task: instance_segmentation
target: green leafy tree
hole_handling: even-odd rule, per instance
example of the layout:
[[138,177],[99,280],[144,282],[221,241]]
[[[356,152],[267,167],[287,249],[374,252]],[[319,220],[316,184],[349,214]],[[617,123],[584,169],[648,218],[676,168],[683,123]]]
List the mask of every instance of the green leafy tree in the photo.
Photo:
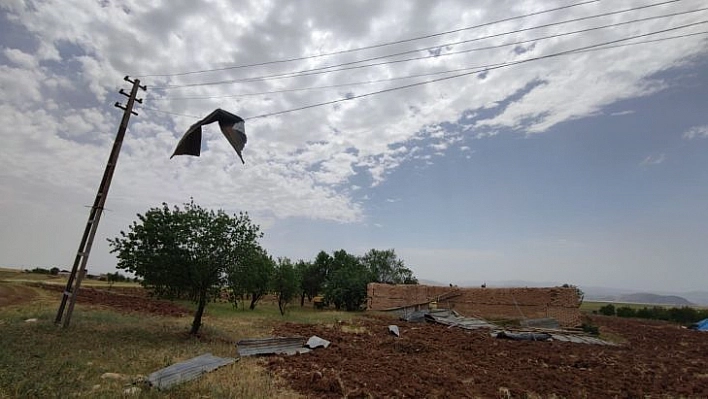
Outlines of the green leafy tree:
[[231,266],[228,271],[228,283],[233,293],[233,298],[239,298],[250,297],[250,302],[249,309],[254,310],[257,304],[269,291],[271,280],[275,266],[275,262],[262,247],[254,246],[244,254],[245,255]]
[[300,305],[304,306],[305,297],[310,301],[322,292],[325,281],[325,273],[323,273],[323,268],[319,267],[316,263],[300,261],[296,263],[296,269],[300,277]]
[[279,309],[282,316],[283,314],[284,316],[286,308],[298,294],[300,290],[300,282],[297,270],[290,260],[287,258],[279,258],[273,274],[272,287],[277,296]]
[[612,304],[608,304],[604,306],[603,306],[598,309],[598,312],[603,315],[610,316],[615,316],[616,312],[615,306]]
[[627,318],[632,317],[636,317],[636,313],[635,309],[632,308],[627,306],[621,306],[623,307],[618,307],[616,310],[616,315],[619,317],[623,317]]
[[366,300],[367,289],[367,285],[370,280],[370,274],[368,270],[359,260],[356,256],[349,254],[343,250],[335,251],[332,258],[331,269],[328,274],[324,291],[326,301],[334,305],[337,310],[343,308],[348,311],[359,310]]
[[390,284],[417,284],[418,282],[413,273],[409,268],[405,267],[403,260],[399,259],[395,253],[395,249],[381,250],[372,249],[361,257],[361,263],[370,271],[371,277],[371,282],[385,283]]
[[121,231],[119,236],[109,241],[113,252],[118,254],[118,269],[126,270],[141,278],[142,285],[151,290],[159,297],[170,298],[187,298],[198,303],[190,333],[194,335],[198,333],[206,304],[219,293],[226,272],[230,266],[241,261],[257,244],[257,239],[262,236],[257,225],[253,224],[246,213],[231,216],[222,211],[207,210],[195,204],[193,200],[181,207],[175,206],[171,208],[164,202],[161,207],[152,208],[143,214],[137,214],[138,220],[129,226],[128,232]]

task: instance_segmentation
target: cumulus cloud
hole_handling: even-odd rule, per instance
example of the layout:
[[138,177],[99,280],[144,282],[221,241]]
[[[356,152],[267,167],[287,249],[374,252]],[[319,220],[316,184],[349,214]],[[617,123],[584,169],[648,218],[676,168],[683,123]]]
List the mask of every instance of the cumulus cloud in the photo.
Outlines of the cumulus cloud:
[[[391,46],[374,47],[358,53],[347,50],[471,26],[562,5],[567,3],[522,1],[434,2],[387,1],[339,2],[301,1],[297,6],[258,1],[242,2],[237,9],[226,0],[159,3],[131,0],[119,2],[3,2],[0,11],[18,35],[2,35],[0,119],[6,139],[0,150],[0,186],[12,186],[14,194],[5,198],[4,211],[13,213],[31,201],[51,207],[50,198],[61,198],[72,204],[90,203],[121,116],[112,102],[125,100],[116,90],[127,87],[123,75],[138,77],[149,87],[129,128],[111,193],[115,220],[123,220],[161,201],[182,202],[192,195],[206,206],[218,206],[230,211],[247,210],[264,219],[302,218],[352,223],[365,221],[366,210],[352,192],[382,184],[397,168],[408,162],[430,164],[453,149],[472,154],[468,138],[486,139],[507,132],[541,133],[564,121],[590,116],[618,100],[647,95],[666,87],[652,76],[706,51],[705,40],[699,37],[584,53],[487,70],[481,79],[475,74],[399,90],[394,88],[452,74],[443,71],[519,61],[702,19],[696,13],[548,40],[535,40],[541,36],[664,13],[698,8],[703,2],[695,0],[588,21],[516,33],[483,40],[478,38],[618,9],[614,3],[597,3]],[[244,153],[247,164],[243,166],[215,128],[205,129],[205,147],[200,158],[168,158],[178,139],[193,122],[219,106],[245,118],[249,140]],[[401,60],[387,55],[424,47],[433,47],[434,58],[332,72],[330,66],[370,58]],[[337,55],[312,57],[295,62],[268,62],[333,52]],[[705,128],[685,132],[685,138],[705,137]],[[324,68],[330,73],[297,75],[292,72]],[[352,100],[323,106],[307,107],[344,98]],[[21,134],[9,134],[9,126],[20,126]],[[85,209],[78,205],[71,214],[81,215]],[[179,73],[215,69],[208,73]],[[426,50],[406,57],[431,54]]]

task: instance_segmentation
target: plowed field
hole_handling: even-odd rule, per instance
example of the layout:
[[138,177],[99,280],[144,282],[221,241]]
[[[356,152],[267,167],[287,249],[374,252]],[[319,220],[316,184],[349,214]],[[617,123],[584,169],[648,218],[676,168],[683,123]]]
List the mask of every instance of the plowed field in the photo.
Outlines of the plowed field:
[[[80,288],[77,301],[80,304],[107,306],[125,312],[136,312],[172,316],[180,316],[189,314],[191,312],[184,307],[174,303],[167,301],[150,298],[144,295],[131,295],[118,293],[100,289],[88,288]],[[60,293],[64,290],[64,286],[43,284],[40,287]]]
[[[469,331],[432,324],[408,324],[381,317],[363,317],[353,324],[336,326],[283,324],[274,331],[275,335],[317,335],[333,342],[329,348],[302,355],[266,358],[266,367],[281,377],[294,389],[309,397],[326,398],[357,397],[540,397],[599,398],[686,397],[708,397],[708,334],[684,329],[673,324],[606,317],[593,317],[592,322],[599,326],[602,334],[624,342],[616,347],[560,342],[511,341],[492,338],[486,330]],[[394,322],[400,327],[401,338],[388,334],[387,325]]]

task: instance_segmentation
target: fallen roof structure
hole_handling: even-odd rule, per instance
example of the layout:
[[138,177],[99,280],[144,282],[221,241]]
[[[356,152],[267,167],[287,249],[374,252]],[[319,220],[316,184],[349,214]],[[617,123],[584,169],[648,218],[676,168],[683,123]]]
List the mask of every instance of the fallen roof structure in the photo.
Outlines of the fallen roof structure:
[[210,372],[224,366],[235,362],[238,359],[232,358],[223,358],[214,356],[210,353],[205,354],[186,361],[174,364],[152,373],[148,376],[148,380],[151,386],[161,389],[165,389],[177,384],[195,379],[205,373]]
[[426,321],[446,325],[452,327],[459,327],[465,329],[471,330],[483,328],[487,328],[492,329],[498,327],[480,318],[464,317],[454,310],[442,309],[432,309],[430,310],[421,310],[411,313],[409,317],[402,318],[405,320],[414,322],[419,321]]

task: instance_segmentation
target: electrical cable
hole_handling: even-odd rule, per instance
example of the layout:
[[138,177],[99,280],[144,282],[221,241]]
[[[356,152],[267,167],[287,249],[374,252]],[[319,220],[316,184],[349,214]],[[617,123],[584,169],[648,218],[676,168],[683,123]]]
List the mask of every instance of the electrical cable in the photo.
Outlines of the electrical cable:
[[[372,45],[320,54],[256,63],[209,69],[167,74],[131,75],[139,78],[152,77],[164,77],[181,76],[204,73],[269,65],[304,60],[348,53],[384,47],[451,34],[506,22],[566,9],[598,2],[601,0],[590,0],[578,3],[567,5],[502,19],[462,28],[405,39]],[[676,2],[682,0],[672,0]]]
[[[632,43],[617,44],[635,39],[668,32],[708,23],[708,20],[697,22],[665,29],[658,31],[641,34],[596,44],[536,57],[499,64],[480,70],[415,83],[338,99],[280,111],[258,115],[246,118],[244,120],[260,119],[327,105],[331,105],[337,103],[370,96],[424,85],[428,84],[489,71],[539,60],[580,53],[651,43],[705,34],[708,34],[708,31],[695,32],[663,38],[653,39]],[[172,115],[193,118],[200,118],[197,116],[177,113],[141,106],[140,109],[155,112]],[[477,70],[482,67],[476,67]]]
[[[625,25],[657,19],[678,16],[708,10],[708,7],[699,9],[643,18],[573,31],[560,33],[518,41],[496,45],[480,47],[441,54],[410,58],[352,67],[338,69],[326,72],[335,72],[389,64],[413,61],[439,57],[463,54],[473,52],[513,46],[576,34]],[[207,99],[215,98],[244,97],[258,95],[279,93],[296,91],[311,90],[319,88],[330,88],[341,87],[351,85],[355,85],[358,83],[350,83],[346,84],[341,84],[307,88],[278,90],[255,93],[246,93],[238,95],[224,96],[196,97],[168,97],[156,100]],[[391,78],[374,81],[366,82],[361,82],[357,84],[368,84],[378,82],[402,79],[403,78]],[[235,80],[231,83],[242,83],[255,81],[251,79]],[[309,73],[295,76],[284,76],[281,78],[308,76],[320,73]],[[447,73],[451,71],[435,72],[437,74]]]
[[[387,58],[425,51],[435,50],[444,47],[468,43],[478,41],[554,26],[614,15],[669,4],[680,0],[670,0],[662,2],[598,14],[570,19],[563,21],[555,22],[524,28],[504,32],[455,42],[445,43],[439,45],[390,54],[353,61],[297,71],[291,72],[259,76],[247,78],[223,80],[219,81],[159,86],[153,86],[157,89],[171,89],[202,86],[206,86],[246,82],[315,75],[320,74],[387,64],[401,62],[400,60],[396,60],[349,68],[332,69],[348,65],[358,64],[364,62]],[[438,56],[425,56],[420,58],[430,58]]]

